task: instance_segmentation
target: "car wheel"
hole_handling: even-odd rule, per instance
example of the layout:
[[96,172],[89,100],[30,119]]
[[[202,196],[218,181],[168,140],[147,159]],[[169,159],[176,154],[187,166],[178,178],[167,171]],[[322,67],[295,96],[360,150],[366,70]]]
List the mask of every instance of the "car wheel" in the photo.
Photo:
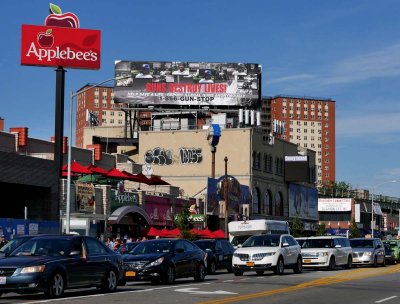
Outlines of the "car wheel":
[[117,288],[117,274],[115,270],[113,269],[109,269],[106,274],[104,282],[102,288],[101,288],[103,292],[114,292]]
[[208,272],[210,274],[215,274],[216,270],[216,265],[214,261],[212,261],[212,263],[211,261],[209,265]]
[[346,269],[351,269],[352,267],[352,258],[350,255],[348,258],[347,264],[345,266]]
[[242,276],[243,275],[243,271],[234,270],[233,272],[235,276]]
[[333,257],[331,257],[329,261],[329,265],[327,269],[330,271],[331,271],[335,270],[336,266],[335,258]]
[[57,272],[58,273],[54,273],[49,281],[46,292],[45,293],[47,297],[52,298],[57,298],[62,296],[64,292],[65,288],[65,283],[63,275],[61,273]]
[[257,275],[261,275],[260,276],[264,274],[264,271],[256,271]]
[[175,280],[175,271],[173,267],[171,266],[169,266],[167,270],[164,278],[163,281],[166,284],[173,284]]
[[293,269],[294,273],[301,273],[303,268],[302,267],[302,258],[299,256],[297,260],[296,264]]
[[282,275],[284,272],[284,262],[282,257],[281,256],[278,260],[277,264],[274,269],[274,273],[277,275]]
[[198,282],[204,281],[205,279],[206,273],[205,266],[201,263],[200,263],[197,268],[196,273],[194,277],[194,280]]

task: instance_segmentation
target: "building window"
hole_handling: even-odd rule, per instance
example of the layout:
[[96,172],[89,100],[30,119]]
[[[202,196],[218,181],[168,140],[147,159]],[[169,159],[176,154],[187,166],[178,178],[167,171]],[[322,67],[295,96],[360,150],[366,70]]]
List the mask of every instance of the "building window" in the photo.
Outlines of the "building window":
[[120,125],[124,123],[123,122],[122,120],[118,120],[118,124]]
[[114,124],[114,119],[110,119],[110,123],[113,124]]
[[113,112],[112,110],[110,113],[111,116],[114,116],[115,114],[114,110]]
[[94,105],[95,108],[99,108],[99,103],[97,102],[95,102]]

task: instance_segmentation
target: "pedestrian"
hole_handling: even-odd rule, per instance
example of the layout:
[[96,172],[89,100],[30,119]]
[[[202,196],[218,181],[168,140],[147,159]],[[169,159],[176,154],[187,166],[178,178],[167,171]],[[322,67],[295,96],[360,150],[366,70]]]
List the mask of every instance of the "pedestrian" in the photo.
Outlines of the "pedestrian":
[[0,242],[0,248],[1,248],[8,243],[7,239],[6,239],[5,235],[1,235]]

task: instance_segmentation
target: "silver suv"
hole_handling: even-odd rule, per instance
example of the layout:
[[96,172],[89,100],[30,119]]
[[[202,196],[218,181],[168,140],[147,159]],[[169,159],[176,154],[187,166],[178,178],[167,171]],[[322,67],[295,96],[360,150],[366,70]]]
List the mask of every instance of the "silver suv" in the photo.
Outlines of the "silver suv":
[[334,270],[338,265],[347,268],[352,268],[352,249],[349,241],[346,237],[338,236],[319,236],[317,237],[309,237],[303,241],[301,251],[303,259],[303,267],[308,268],[325,268],[329,270]]
[[247,271],[255,271],[258,275],[262,275],[265,270],[273,270],[275,274],[282,275],[285,268],[292,268],[295,273],[299,273],[302,272],[302,263],[301,250],[300,246],[292,236],[287,234],[280,235],[274,234],[269,235],[256,235],[252,236],[245,241],[242,246],[235,250],[232,260],[232,268],[235,276],[240,276]]
[[384,247],[382,241],[378,238],[354,238],[349,240],[353,250],[353,266],[360,265],[371,265],[375,267],[379,264],[385,267],[385,252]]

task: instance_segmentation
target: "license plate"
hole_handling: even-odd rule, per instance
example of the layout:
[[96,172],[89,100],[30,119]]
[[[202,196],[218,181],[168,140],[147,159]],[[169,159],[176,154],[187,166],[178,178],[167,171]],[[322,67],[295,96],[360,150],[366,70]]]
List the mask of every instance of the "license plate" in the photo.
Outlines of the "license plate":
[[357,258],[353,258],[353,262],[359,262],[359,259]]
[[136,272],[132,271],[127,271],[126,273],[125,271],[125,276],[128,277],[132,277],[136,276]]
[[6,277],[5,276],[1,276],[0,279],[0,284],[6,284]]
[[246,266],[252,267],[256,264],[254,262],[246,262]]
[[311,263],[311,260],[307,259],[303,260],[303,263]]

